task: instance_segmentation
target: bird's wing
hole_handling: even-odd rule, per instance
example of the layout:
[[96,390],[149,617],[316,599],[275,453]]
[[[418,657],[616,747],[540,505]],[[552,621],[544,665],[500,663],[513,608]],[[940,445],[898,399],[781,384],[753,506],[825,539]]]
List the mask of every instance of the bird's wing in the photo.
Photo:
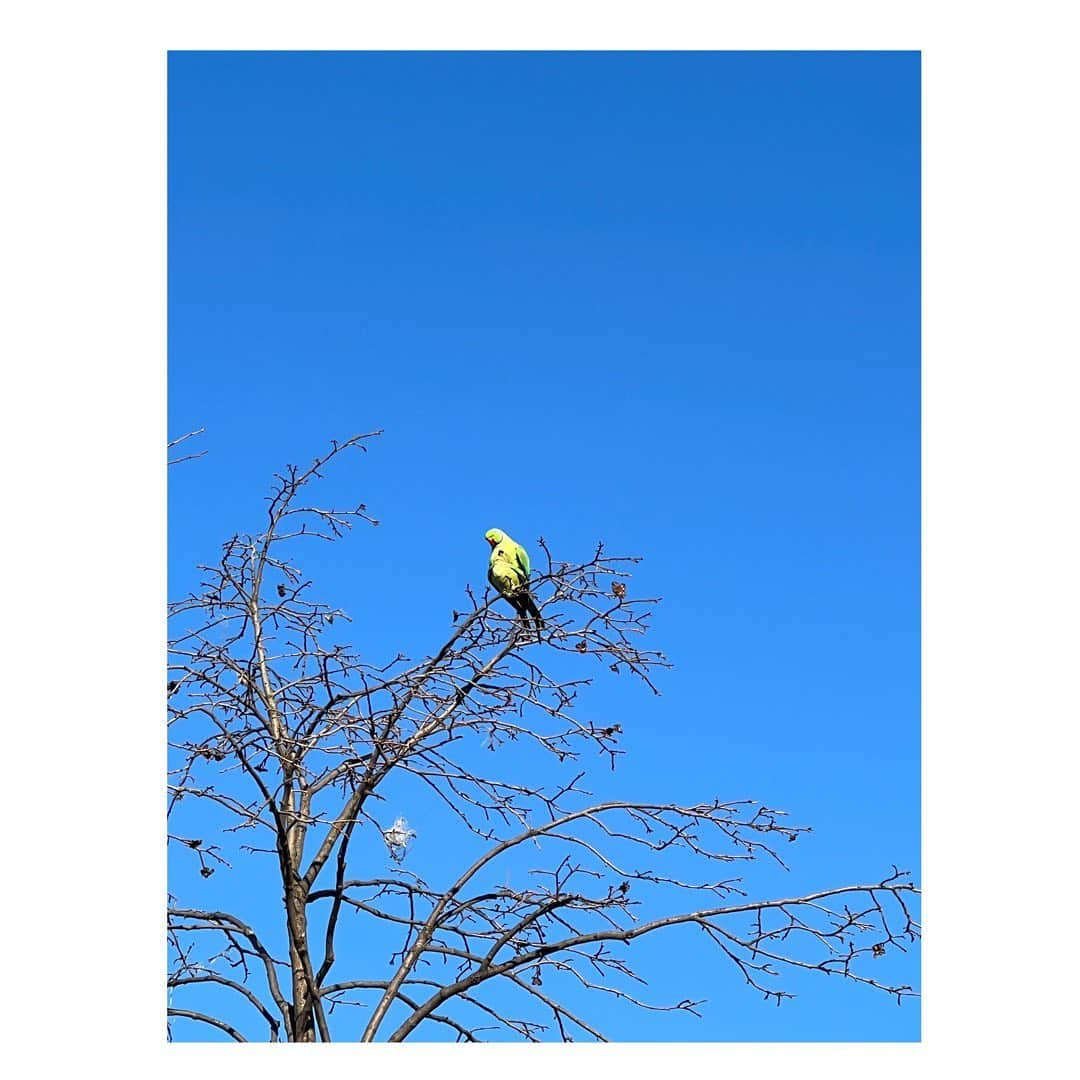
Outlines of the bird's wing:
[[515,552],[516,560],[522,571],[525,578],[529,577],[531,570],[529,557],[525,549],[520,545],[515,544]]

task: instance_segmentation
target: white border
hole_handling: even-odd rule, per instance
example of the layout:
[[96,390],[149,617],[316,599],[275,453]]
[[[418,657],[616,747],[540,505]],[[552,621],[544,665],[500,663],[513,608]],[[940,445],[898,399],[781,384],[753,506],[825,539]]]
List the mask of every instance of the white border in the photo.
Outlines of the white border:
[[685,1045],[469,1049],[459,1068],[491,1076],[511,1068],[523,1078],[606,1068],[628,1076],[665,1069],[751,1071],[755,1077],[909,1076],[915,1070],[1057,1073],[1048,1064],[1071,1032],[1073,993],[1058,992],[1058,950],[1070,944],[1072,894],[1064,885],[1075,837],[1055,834],[1074,782],[1077,538],[1075,337],[1069,324],[1075,299],[1074,121],[1067,109],[1073,63],[1061,5],[763,3],[757,5],[601,3],[123,3],[28,3],[6,14],[4,215],[5,499],[12,545],[4,559],[5,748],[9,847],[7,987],[16,1001],[14,1033],[38,1075],[60,1075],[100,1062],[123,1075],[225,1075],[241,1058],[267,1077],[295,1070],[296,1053],[332,1054],[345,1068],[442,1069],[452,1051],[436,1048],[163,1046],[159,907],[165,872],[160,836],[161,666],[164,649],[164,85],[166,48],[358,48],[923,49],[925,126],[925,559],[926,997],[923,1045]]

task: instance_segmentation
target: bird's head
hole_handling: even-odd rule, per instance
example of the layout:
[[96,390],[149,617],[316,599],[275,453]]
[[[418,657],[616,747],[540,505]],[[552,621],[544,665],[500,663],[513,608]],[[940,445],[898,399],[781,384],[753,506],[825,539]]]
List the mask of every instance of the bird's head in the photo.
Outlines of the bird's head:
[[491,547],[493,548],[503,541],[506,535],[499,529],[490,529],[485,533],[485,538]]

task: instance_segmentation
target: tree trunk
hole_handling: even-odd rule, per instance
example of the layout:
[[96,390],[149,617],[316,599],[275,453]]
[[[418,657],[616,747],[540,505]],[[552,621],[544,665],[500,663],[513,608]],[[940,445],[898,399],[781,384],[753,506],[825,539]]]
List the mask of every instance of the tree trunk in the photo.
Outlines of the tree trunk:
[[293,994],[292,1013],[293,1027],[292,1042],[316,1042],[316,1029],[313,996],[303,958],[308,955],[307,944],[306,898],[303,890],[294,885],[288,892],[286,901],[289,906],[290,925],[290,958]]

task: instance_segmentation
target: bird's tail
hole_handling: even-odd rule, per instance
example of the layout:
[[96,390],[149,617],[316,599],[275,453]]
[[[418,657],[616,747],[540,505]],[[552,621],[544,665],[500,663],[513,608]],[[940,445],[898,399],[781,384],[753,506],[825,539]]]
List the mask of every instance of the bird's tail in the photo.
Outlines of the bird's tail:
[[544,621],[536,604],[530,593],[526,592],[524,596],[524,603],[525,609],[532,617],[536,625],[537,630],[542,630],[544,627]]

